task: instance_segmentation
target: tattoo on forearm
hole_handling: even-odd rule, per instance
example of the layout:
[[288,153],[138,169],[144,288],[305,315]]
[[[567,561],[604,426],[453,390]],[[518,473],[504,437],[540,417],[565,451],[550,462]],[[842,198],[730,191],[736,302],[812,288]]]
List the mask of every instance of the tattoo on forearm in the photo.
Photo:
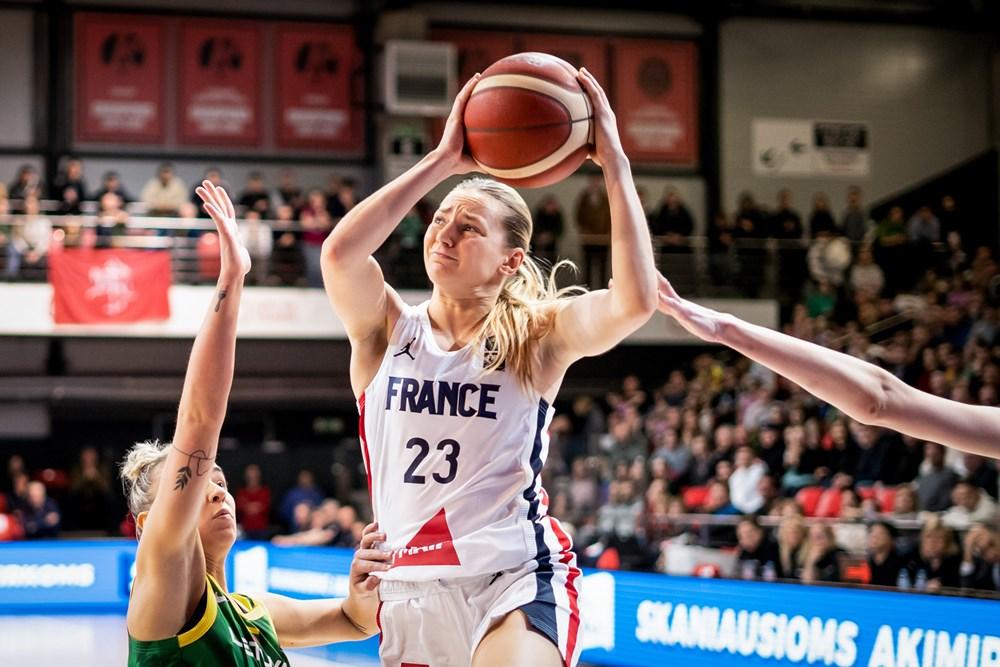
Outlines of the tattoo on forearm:
[[223,299],[226,298],[228,289],[222,288],[218,294],[218,300],[214,310],[215,312],[219,312],[221,305]]
[[174,446],[177,451],[188,457],[186,465],[178,469],[174,489],[176,492],[185,489],[193,474],[199,478],[211,470],[211,464],[214,459],[207,456],[205,450],[199,449],[192,452],[186,452]]

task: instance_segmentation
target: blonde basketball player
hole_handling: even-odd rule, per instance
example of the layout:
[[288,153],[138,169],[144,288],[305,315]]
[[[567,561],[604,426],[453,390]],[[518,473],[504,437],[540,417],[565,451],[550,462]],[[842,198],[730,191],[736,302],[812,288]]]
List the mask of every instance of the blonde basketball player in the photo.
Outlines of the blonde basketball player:
[[603,169],[612,213],[611,247],[614,288],[570,297],[557,291],[530,257],[531,216],[522,198],[509,186],[479,178],[460,183],[443,201],[425,235],[422,258],[434,289],[429,302],[409,307],[386,283],[372,253],[388,238],[399,221],[429,191],[448,177],[476,169],[463,150],[463,111],[477,77],[458,94],[439,146],[412,168],[346,214],[327,239],[323,251],[324,282],[334,308],[345,324],[352,347],[351,382],[359,403],[362,444],[375,514],[393,557],[393,567],[381,575],[379,621],[382,634],[380,651],[383,665],[573,666],[579,655],[578,571],[568,536],[546,510],[548,501],[540,483],[553,402],[567,368],[576,360],[608,350],[649,319],[656,307],[655,272],[646,222],[608,100],[593,76],[581,69],[577,78],[594,107],[595,141],[592,157]]
[[361,639],[375,633],[378,579],[369,576],[372,571],[386,569],[385,557],[370,546],[382,535],[369,525],[350,571],[350,594],[346,600],[296,600],[275,594],[243,595],[228,592],[225,574],[226,558],[236,538],[235,504],[221,468],[215,464],[219,435],[226,411],[233,376],[237,323],[244,278],[250,267],[250,256],[239,240],[232,202],[223,190],[206,181],[197,190],[219,231],[221,266],[217,292],[194,343],[184,382],[173,443],[146,442],[134,445],[120,469],[129,506],[137,525],[136,573],[126,619],[129,641],[128,665],[208,665],[277,666],[289,664],[282,648]]
[[703,340],[728,346],[783,376],[861,423],[885,427],[916,438],[938,443],[977,455],[1000,459],[1000,408],[966,404],[939,397],[912,387],[887,371],[875,365],[839,352],[741,320],[734,316],[712,310],[681,298],[664,276],[658,274],[659,310],[677,321],[684,329]]

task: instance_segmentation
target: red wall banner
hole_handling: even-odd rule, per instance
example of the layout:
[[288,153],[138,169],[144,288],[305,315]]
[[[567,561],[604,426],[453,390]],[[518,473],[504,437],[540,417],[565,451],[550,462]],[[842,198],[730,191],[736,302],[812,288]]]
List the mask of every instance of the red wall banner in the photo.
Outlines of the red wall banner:
[[584,66],[591,72],[602,86],[608,88],[607,69],[607,41],[599,37],[539,34],[525,34],[520,40],[520,50],[547,53],[561,58],[577,68]]
[[168,294],[171,281],[170,252],[164,251],[105,249],[55,249],[50,254],[49,277],[53,287],[54,320],[56,324],[89,324],[135,322],[145,320],[166,320],[170,315]]
[[75,57],[75,135],[78,142],[117,142],[162,143],[164,126],[164,20],[157,18],[82,12],[75,15],[74,23]]
[[275,121],[277,144],[283,148],[327,149],[360,151],[363,147],[363,121],[360,111],[352,106],[352,77],[360,63],[353,28],[346,26],[303,24],[278,24],[275,31],[274,62],[276,97]]
[[644,162],[661,162],[695,167],[698,153],[697,118],[697,52],[693,42],[619,39],[613,41],[615,96],[614,106],[625,151],[631,159]]
[[210,20],[186,20],[181,23],[179,44],[180,86],[178,118],[181,143],[252,146],[257,145],[260,139],[260,115],[259,104],[261,79],[258,52],[262,46],[257,24],[250,22]]
[[499,59],[518,52],[514,42],[514,33],[499,33],[470,30],[432,30],[431,39],[440,42],[450,42],[456,45],[458,53],[458,84],[460,88],[476,73],[483,71]]

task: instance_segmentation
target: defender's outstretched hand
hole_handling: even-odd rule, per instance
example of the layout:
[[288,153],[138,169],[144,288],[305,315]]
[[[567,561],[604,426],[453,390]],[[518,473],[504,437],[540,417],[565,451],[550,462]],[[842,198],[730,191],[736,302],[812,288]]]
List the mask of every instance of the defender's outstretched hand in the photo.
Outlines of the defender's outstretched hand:
[[480,77],[478,72],[465,84],[456,97],[446,123],[440,143],[435,150],[446,160],[453,175],[462,174],[478,170],[478,166],[465,151],[465,135],[464,118],[465,108]]
[[715,343],[720,342],[720,329],[723,323],[724,315],[718,312],[699,305],[682,298],[678,295],[670,283],[661,273],[657,273],[658,310],[663,313],[673,318],[688,332],[703,340]]
[[381,581],[379,577],[371,576],[371,572],[384,571],[390,569],[391,553],[382,551],[376,548],[377,543],[385,540],[385,534],[378,532],[378,523],[370,523],[364,528],[361,542],[352,562],[350,573],[351,594],[360,598],[364,598],[373,596]]
[[618,157],[625,157],[618,129],[616,117],[605,92],[596,79],[586,68],[581,68],[577,73],[577,78],[582,87],[590,98],[593,111],[594,141],[594,148],[590,157],[597,164],[602,167]]
[[222,275],[231,272],[243,277],[248,273],[251,267],[251,259],[248,251],[243,245],[239,237],[235,216],[235,210],[230,198],[223,188],[217,186],[205,179],[202,185],[196,188],[196,192],[203,201],[205,210],[210,216],[216,225],[219,235]]

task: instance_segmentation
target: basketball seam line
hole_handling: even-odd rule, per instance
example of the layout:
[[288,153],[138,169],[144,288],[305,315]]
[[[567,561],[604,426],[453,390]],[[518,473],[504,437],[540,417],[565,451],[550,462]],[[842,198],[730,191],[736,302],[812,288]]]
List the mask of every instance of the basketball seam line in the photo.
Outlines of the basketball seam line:
[[586,118],[573,119],[566,121],[560,121],[541,124],[518,127],[500,128],[470,128],[466,126],[466,132],[488,132],[492,133],[499,132],[512,132],[541,129],[560,126],[568,123],[572,124],[592,120],[592,117],[584,117]]

